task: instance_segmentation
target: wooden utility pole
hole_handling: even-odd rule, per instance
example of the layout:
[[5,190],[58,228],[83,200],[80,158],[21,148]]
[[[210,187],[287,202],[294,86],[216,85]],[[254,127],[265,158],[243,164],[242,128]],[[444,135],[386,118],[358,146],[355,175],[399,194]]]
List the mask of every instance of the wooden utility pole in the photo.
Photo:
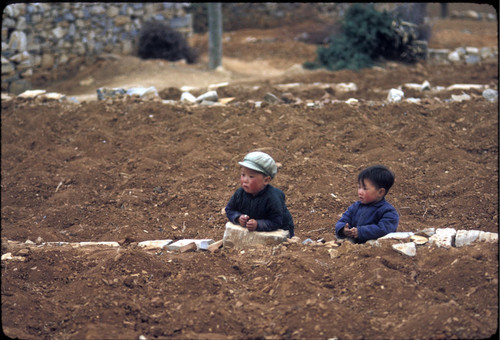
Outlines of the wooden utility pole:
[[207,3],[208,13],[209,39],[209,63],[208,65],[209,69],[214,69],[222,65],[222,16],[221,3]]

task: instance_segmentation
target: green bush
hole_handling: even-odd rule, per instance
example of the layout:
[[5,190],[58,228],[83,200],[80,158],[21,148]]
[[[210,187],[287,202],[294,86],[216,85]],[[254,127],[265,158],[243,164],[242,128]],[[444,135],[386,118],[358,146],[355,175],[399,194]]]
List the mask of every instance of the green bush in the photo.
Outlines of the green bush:
[[315,62],[305,62],[303,67],[311,69],[324,67],[331,70],[348,69],[356,70],[372,66],[377,58],[382,57],[389,57],[394,53],[394,49],[397,39],[397,35],[392,27],[393,17],[385,11],[383,13],[377,12],[372,5],[364,4],[353,4],[346,13],[342,23],[342,34],[336,37],[332,37],[330,45],[326,47],[319,47],[317,50],[317,58]]

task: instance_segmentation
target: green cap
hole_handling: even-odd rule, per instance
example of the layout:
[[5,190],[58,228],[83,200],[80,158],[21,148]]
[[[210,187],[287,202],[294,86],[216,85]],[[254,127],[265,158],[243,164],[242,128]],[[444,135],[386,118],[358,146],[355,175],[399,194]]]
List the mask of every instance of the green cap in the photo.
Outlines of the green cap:
[[277,173],[277,167],[275,162],[272,157],[265,153],[258,151],[254,152],[251,152],[247,154],[242,162],[237,162],[242,166],[263,173],[269,177],[274,178]]

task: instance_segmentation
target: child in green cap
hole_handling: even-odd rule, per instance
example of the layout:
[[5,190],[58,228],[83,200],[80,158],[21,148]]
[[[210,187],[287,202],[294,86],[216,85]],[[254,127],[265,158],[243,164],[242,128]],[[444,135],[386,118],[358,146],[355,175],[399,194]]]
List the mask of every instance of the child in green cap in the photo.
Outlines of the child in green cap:
[[293,219],[285,203],[285,195],[282,190],[273,187],[270,183],[277,173],[277,167],[275,162],[272,157],[265,153],[257,151],[246,155],[242,162],[238,162],[241,166],[240,177],[240,181],[241,187],[237,189],[229,201],[225,209],[229,221],[246,228],[250,231],[273,231],[279,229],[288,230],[291,238],[294,236],[294,226]]

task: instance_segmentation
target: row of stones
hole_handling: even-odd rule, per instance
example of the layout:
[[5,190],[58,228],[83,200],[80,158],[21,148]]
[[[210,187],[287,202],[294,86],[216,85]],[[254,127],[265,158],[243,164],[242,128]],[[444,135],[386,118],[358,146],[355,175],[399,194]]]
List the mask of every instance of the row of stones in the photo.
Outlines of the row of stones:
[[[170,239],[160,240],[151,240],[139,242],[137,246],[146,250],[157,250],[178,251],[182,253],[190,251],[204,250],[213,252],[223,247],[241,249],[252,247],[271,246],[286,244],[300,243],[301,239],[295,236],[290,239],[288,231],[280,230],[269,232],[249,232],[246,228],[227,222],[223,240],[215,242],[211,239],[186,239],[174,241]],[[393,250],[408,256],[416,256],[416,246],[427,244],[445,248],[468,246],[475,242],[498,243],[498,233],[485,232],[477,230],[456,230],[452,228],[429,228],[416,232],[397,232],[388,234],[376,240],[369,240],[366,245],[380,247],[382,242],[386,240],[404,240],[408,239],[412,242],[392,244]],[[47,246],[69,246],[73,248],[102,246],[111,247],[120,247],[119,242],[44,242],[40,238],[35,242],[28,240],[23,245],[17,242],[2,240],[3,246],[7,249],[18,247],[23,247],[14,255],[10,251],[2,255],[1,260],[25,261],[26,257],[30,252],[29,247],[34,246],[42,247]],[[302,242],[303,245],[317,245],[329,247],[330,256],[334,258],[338,256],[337,248],[346,240],[342,239],[326,242],[322,240],[314,241],[307,239]]]
[[171,27],[188,36],[192,33],[192,16],[186,12],[187,3],[78,3],[17,3],[9,5],[4,9],[2,19],[2,90],[6,90],[11,82],[32,76],[35,70],[50,70],[83,56],[89,58],[105,53],[130,54],[134,51],[134,40],[139,36],[142,25],[148,21],[168,22]]

